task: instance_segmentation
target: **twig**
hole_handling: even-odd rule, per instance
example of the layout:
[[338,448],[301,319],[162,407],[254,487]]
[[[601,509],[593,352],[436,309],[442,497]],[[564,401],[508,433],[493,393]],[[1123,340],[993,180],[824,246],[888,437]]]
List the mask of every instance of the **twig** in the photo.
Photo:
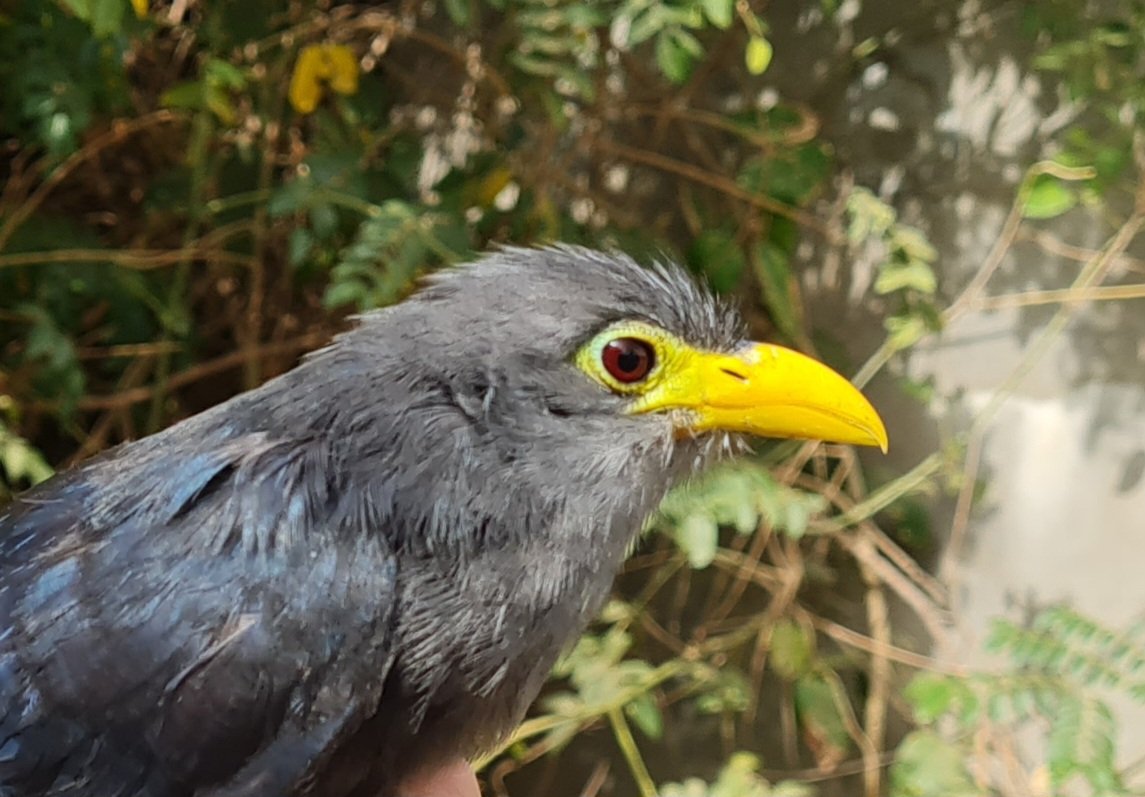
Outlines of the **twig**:
[[108,131],[94,138],[62,162],[26,200],[16,207],[0,227],[0,252],[6,247],[12,235],[39,207],[51,192],[63,182],[78,166],[103,149],[149,127],[174,121],[182,117],[169,110],[160,110],[129,120],[116,120]]
[[896,662],[919,669],[957,676],[966,676],[970,672],[965,668],[951,664],[884,642],[880,642],[833,621],[821,617],[810,612],[805,612],[812,624],[817,630],[838,642],[873,655],[879,655]]
[[249,256],[218,249],[205,249],[193,244],[191,246],[173,250],[141,249],[102,250],[98,249],[60,249],[48,251],[14,253],[0,256],[0,268],[8,268],[57,263],[106,263],[134,270],[148,270],[174,265],[189,259],[201,258],[223,263],[250,266],[254,259]]
[[817,115],[808,108],[800,105],[793,106],[801,118],[798,126],[784,129],[779,135],[758,131],[754,128],[728,118],[720,114],[670,102],[665,103],[634,105],[629,110],[633,115],[658,117],[665,115],[730,133],[761,149],[772,150],[781,147],[793,147],[813,140],[820,130],[820,121]]
[[833,234],[814,216],[766,196],[759,195],[743,188],[729,178],[708,172],[693,165],[660,154],[629,146],[598,136],[593,142],[597,149],[616,156],[647,165],[709,187],[759,208],[794,221],[802,226],[815,231],[834,243]]
[[985,311],[1043,305],[1048,304],[1145,299],[1145,285],[1139,284],[1131,285],[1099,286],[1086,289],[1065,289],[1030,291],[1013,294],[1006,294],[981,298],[975,304],[975,309]]
[[474,769],[480,771],[503,752],[527,739],[550,732],[571,723],[580,726],[596,721],[605,716],[614,708],[622,708],[638,696],[656,688],[668,680],[691,673],[693,678],[698,681],[706,680],[711,670],[706,664],[676,658],[661,664],[639,681],[620,692],[613,694],[607,704],[583,706],[579,711],[566,715],[546,715],[529,719],[519,725],[509,738],[505,740],[494,750],[483,756],[473,763]]
[[[302,335],[290,340],[264,345],[252,351],[237,351],[206,362],[200,363],[170,377],[167,384],[168,390],[182,387],[214,374],[242,365],[247,356],[263,357],[296,352],[319,345],[329,338],[325,331]],[[76,403],[76,408],[85,411],[115,409],[150,400],[155,392],[155,387],[139,387],[108,396],[83,396]],[[36,402],[31,405],[38,410],[52,410],[57,408],[59,402]]]
[[[1033,243],[1045,252],[1082,263],[1089,261],[1099,253],[1095,250],[1067,243],[1046,230],[1023,228],[1019,236],[1019,240],[1026,241]],[[1145,261],[1124,253],[1115,264],[1140,273],[1145,273]]]
[[600,761],[594,768],[590,776],[578,797],[597,797],[607,780],[610,770],[610,765],[608,761]]
[[879,769],[879,751],[871,739],[859,724],[853,708],[838,673],[830,667],[821,667],[819,673],[828,686],[831,696],[844,727],[860,751],[864,765],[863,772],[866,797],[878,797]]
[[888,657],[883,652],[890,643],[890,629],[886,596],[876,575],[866,564],[860,564],[860,568],[867,585],[866,601],[867,619],[876,648],[871,654],[869,670],[869,691],[863,706],[864,722],[864,731],[872,749],[870,754],[864,753],[865,768],[863,774],[867,797],[879,797],[881,772],[874,751],[883,748],[885,741],[885,726],[889,696],[891,671]]
[[[1035,366],[1046,354],[1072,319],[1081,305],[1072,301],[1060,306],[1036,340],[1025,350],[1019,363],[992,395],[988,403],[977,415],[970,429],[966,459],[955,510],[950,539],[947,545],[946,562],[958,561],[966,534],[984,437],[1001,408]],[[1109,241],[1081,270],[1069,290],[1083,292],[1091,289],[1103,280],[1116,260],[1123,254],[1145,224],[1145,178],[1138,185],[1134,211]],[[953,582],[955,575],[953,571],[948,574],[948,582]],[[951,594],[958,593],[955,587]]]
[[608,712],[608,718],[618,745],[624,756],[642,797],[657,797],[657,788],[643,760],[624,715],[622,707],[613,707]]
[[[1050,174],[1063,180],[1082,180],[1092,178],[1092,169],[1084,168],[1073,169],[1050,161],[1044,161],[1035,164],[1029,169],[991,250],[976,273],[960,294],[942,314],[940,327],[944,328],[973,308],[987,284],[1001,265],[1018,234],[1025,215],[1029,194],[1035,180],[1039,175]],[[889,362],[898,349],[889,336],[880,347],[867,360],[852,380],[857,386],[862,387]]]
[[[759,773],[769,781],[788,780],[794,780],[806,783],[818,782],[846,777],[860,773],[869,765],[865,759],[855,759],[839,764],[828,771],[820,767],[797,770],[764,769]],[[879,766],[885,767],[891,764],[895,759],[896,751],[886,751],[877,756]]]
[[945,460],[940,452],[930,455],[906,473],[871,493],[864,499],[838,515],[818,521],[814,525],[814,533],[825,533],[841,531],[871,517],[903,497],[921,489],[942,469]]
[[845,549],[858,561],[869,566],[883,582],[890,586],[905,603],[912,608],[934,640],[941,640],[947,637],[947,629],[950,623],[946,612],[935,606],[928,596],[914,583],[879,555],[869,537],[855,534],[839,534],[832,538]]
[[141,343],[137,344],[121,344],[104,347],[77,347],[76,352],[77,359],[86,360],[118,358],[143,358],[155,356],[159,354],[180,351],[183,347],[176,343]]
[[780,551],[785,544],[790,557],[788,565],[783,568],[785,581],[761,618],[762,622],[756,636],[756,641],[752,654],[750,665],[753,698],[744,716],[744,723],[754,723],[758,709],[758,695],[760,694],[773,631],[779,618],[785,615],[794,602],[805,576],[804,561],[797,541],[786,538],[782,541],[775,537],[771,537],[776,551]]

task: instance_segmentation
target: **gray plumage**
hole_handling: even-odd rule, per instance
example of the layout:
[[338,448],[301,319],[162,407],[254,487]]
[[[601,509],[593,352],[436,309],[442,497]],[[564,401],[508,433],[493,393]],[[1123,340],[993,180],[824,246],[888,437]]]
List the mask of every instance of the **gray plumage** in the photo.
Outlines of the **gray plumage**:
[[663,414],[624,415],[627,400],[594,383],[570,361],[580,346],[619,319],[646,319],[703,348],[731,350],[742,336],[735,316],[673,267],[642,268],[626,257],[570,248],[505,251],[441,274],[410,301],[362,317],[358,326],[278,379],[146,439],[120,447],[35,489],[0,511],[0,796],[143,795],[154,797],[265,795],[389,795],[397,779],[433,763],[489,749],[518,723],[556,658],[598,609],[634,536],[670,486],[720,449],[721,439],[679,440]]

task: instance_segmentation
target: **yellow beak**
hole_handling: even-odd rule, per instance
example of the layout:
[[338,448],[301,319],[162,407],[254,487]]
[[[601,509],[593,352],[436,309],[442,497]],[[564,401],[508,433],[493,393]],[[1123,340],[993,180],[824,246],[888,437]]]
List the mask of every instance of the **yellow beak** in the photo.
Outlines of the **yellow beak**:
[[688,434],[722,430],[770,437],[818,439],[842,443],[877,446],[886,453],[888,439],[884,424],[868,400],[842,376],[822,364],[798,352],[771,344],[747,343],[738,351],[728,354],[687,349],[676,354],[662,383],[635,402],[632,412],[684,410],[679,415],[680,433]]

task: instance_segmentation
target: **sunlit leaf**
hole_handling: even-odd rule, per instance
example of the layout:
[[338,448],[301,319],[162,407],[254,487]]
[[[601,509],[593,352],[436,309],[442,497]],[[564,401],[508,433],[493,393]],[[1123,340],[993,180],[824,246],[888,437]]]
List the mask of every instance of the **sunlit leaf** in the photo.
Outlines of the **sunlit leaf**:
[[751,704],[752,690],[751,683],[743,673],[729,665],[717,671],[707,690],[696,699],[696,706],[700,711],[710,714],[720,714],[728,712],[739,713],[747,710]]
[[874,289],[876,293],[883,295],[902,290],[914,290],[927,295],[933,295],[937,289],[937,278],[932,267],[918,260],[906,263],[894,263],[886,264],[880,269],[874,285]]
[[889,334],[888,343],[896,350],[908,348],[918,342],[930,332],[926,319],[917,314],[890,316],[885,320],[884,325]]
[[687,516],[678,527],[675,536],[678,546],[684,551],[692,568],[699,569],[707,567],[714,559],[717,548],[718,534],[718,526],[715,520],[709,515],[697,512]]
[[721,29],[725,29],[731,26],[734,16],[735,0],[701,0],[702,7],[705,15],[714,26]]
[[938,255],[937,251],[922,232],[916,228],[904,224],[894,225],[891,231],[890,240],[891,245],[898,250],[904,258],[910,261],[920,261],[926,263],[931,263],[937,260]]
[[658,704],[650,693],[644,693],[639,695],[633,700],[625,705],[625,714],[647,737],[653,740],[659,740],[663,735],[663,716]]
[[871,237],[881,236],[888,232],[896,220],[897,214],[893,207],[881,200],[865,187],[855,187],[848,196],[846,208],[851,221],[848,227],[848,240],[853,244],[861,243]]
[[915,676],[904,690],[904,695],[910,703],[919,722],[931,724],[950,710],[963,691],[956,680],[937,673],[923,672]]
[[1037,176],[1028,190],[1022,210],[1025,217],[1032,219],[1048,219],[1061,215],[1075,206],[1077,202],[1077,195],[1075,191],[1067,187],[1059,180],[1050,175],[1043,174]]
[[656,58],[662,73],[671,81],[678,84],[685,82],[691,74],[696,61],[702,53],[702,49],[695,37],[683,30],[669,28],[659,35],[656,42]]
[[929,730],[921,730],[910,733],[899,746],[891,770],[891,792],[898,797],[985,797],[985,793],[974,786],[965,765],[966,759],[962,750]]
[[23,438],[11,431],[4,422],[0,420],[0,478],[0,482],[5,480],[10,484],[25,483],[30,486],[43,481],[53,475],[53,470],[41,453]]

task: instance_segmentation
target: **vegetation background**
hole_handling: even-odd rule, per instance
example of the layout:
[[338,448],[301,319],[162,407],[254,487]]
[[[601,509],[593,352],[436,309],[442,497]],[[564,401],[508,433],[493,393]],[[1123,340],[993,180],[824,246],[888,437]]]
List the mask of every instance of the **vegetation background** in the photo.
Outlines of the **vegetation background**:
[[[908,797],[1143,793],[1139,751],[1119,750],[1111,697],[1145,701],[1145,642],[1139,628],[1112,629],[1065,606],[1034,607],[1020,620],[999,620],[990,641],[1000,666],[982,673],[928,655],[956,623],[948,584],[931,574],[939,549],[965,524],[981,486],[976,459],[982,428],[1084,300],[1130,301],[1144,295],[1140,284],[1102,285],[1145,221],[1140,175],[1145,72],[1145,5],[1130,0],[899,4],[902,20],[855,35],[862,0],[802,0],[800,30],[829,45],[828,81],[840,86],[884,57],[918,14],[1007,14],[1031,43],[1024,62],[1072,102],[1076,112],[1052,134],[1054,160],[1027,162],[992,254],[962,283],[949,280],[926,232],[904,223],[811,107],[772,88],[774,70],[799,69],[800,37],[772,33],[773,9],[760,0],[456,0],[375,4],[273,0],[0,0],[0,499],[104,448],[148,434],[280,373],[343,327],[352,313],[401,300],[423,275],[501,243],[580,242],[679,260],[741,303],[757,335],[810,351],[865,383],[880,372],[887,388],[922,404],[931,390],[894,366],[970,308],[1023,302],[1044,309],[1026,357],[971,424],[900,473],[837,446],[777,444],[669,499],[599,622],[557,669],[546,695],[507,747],[479,765],[490,795],[715,797],[826,794]],[[1103,246],[1080,252],[1069,287],[1053,296],[990,293],[1009,247],[1080,203],[1098,214]],[[955,503],[952,529],[936,527],[930,509],[944,495]],[[846,267],[856,261],[875,266],[866,283]]]

